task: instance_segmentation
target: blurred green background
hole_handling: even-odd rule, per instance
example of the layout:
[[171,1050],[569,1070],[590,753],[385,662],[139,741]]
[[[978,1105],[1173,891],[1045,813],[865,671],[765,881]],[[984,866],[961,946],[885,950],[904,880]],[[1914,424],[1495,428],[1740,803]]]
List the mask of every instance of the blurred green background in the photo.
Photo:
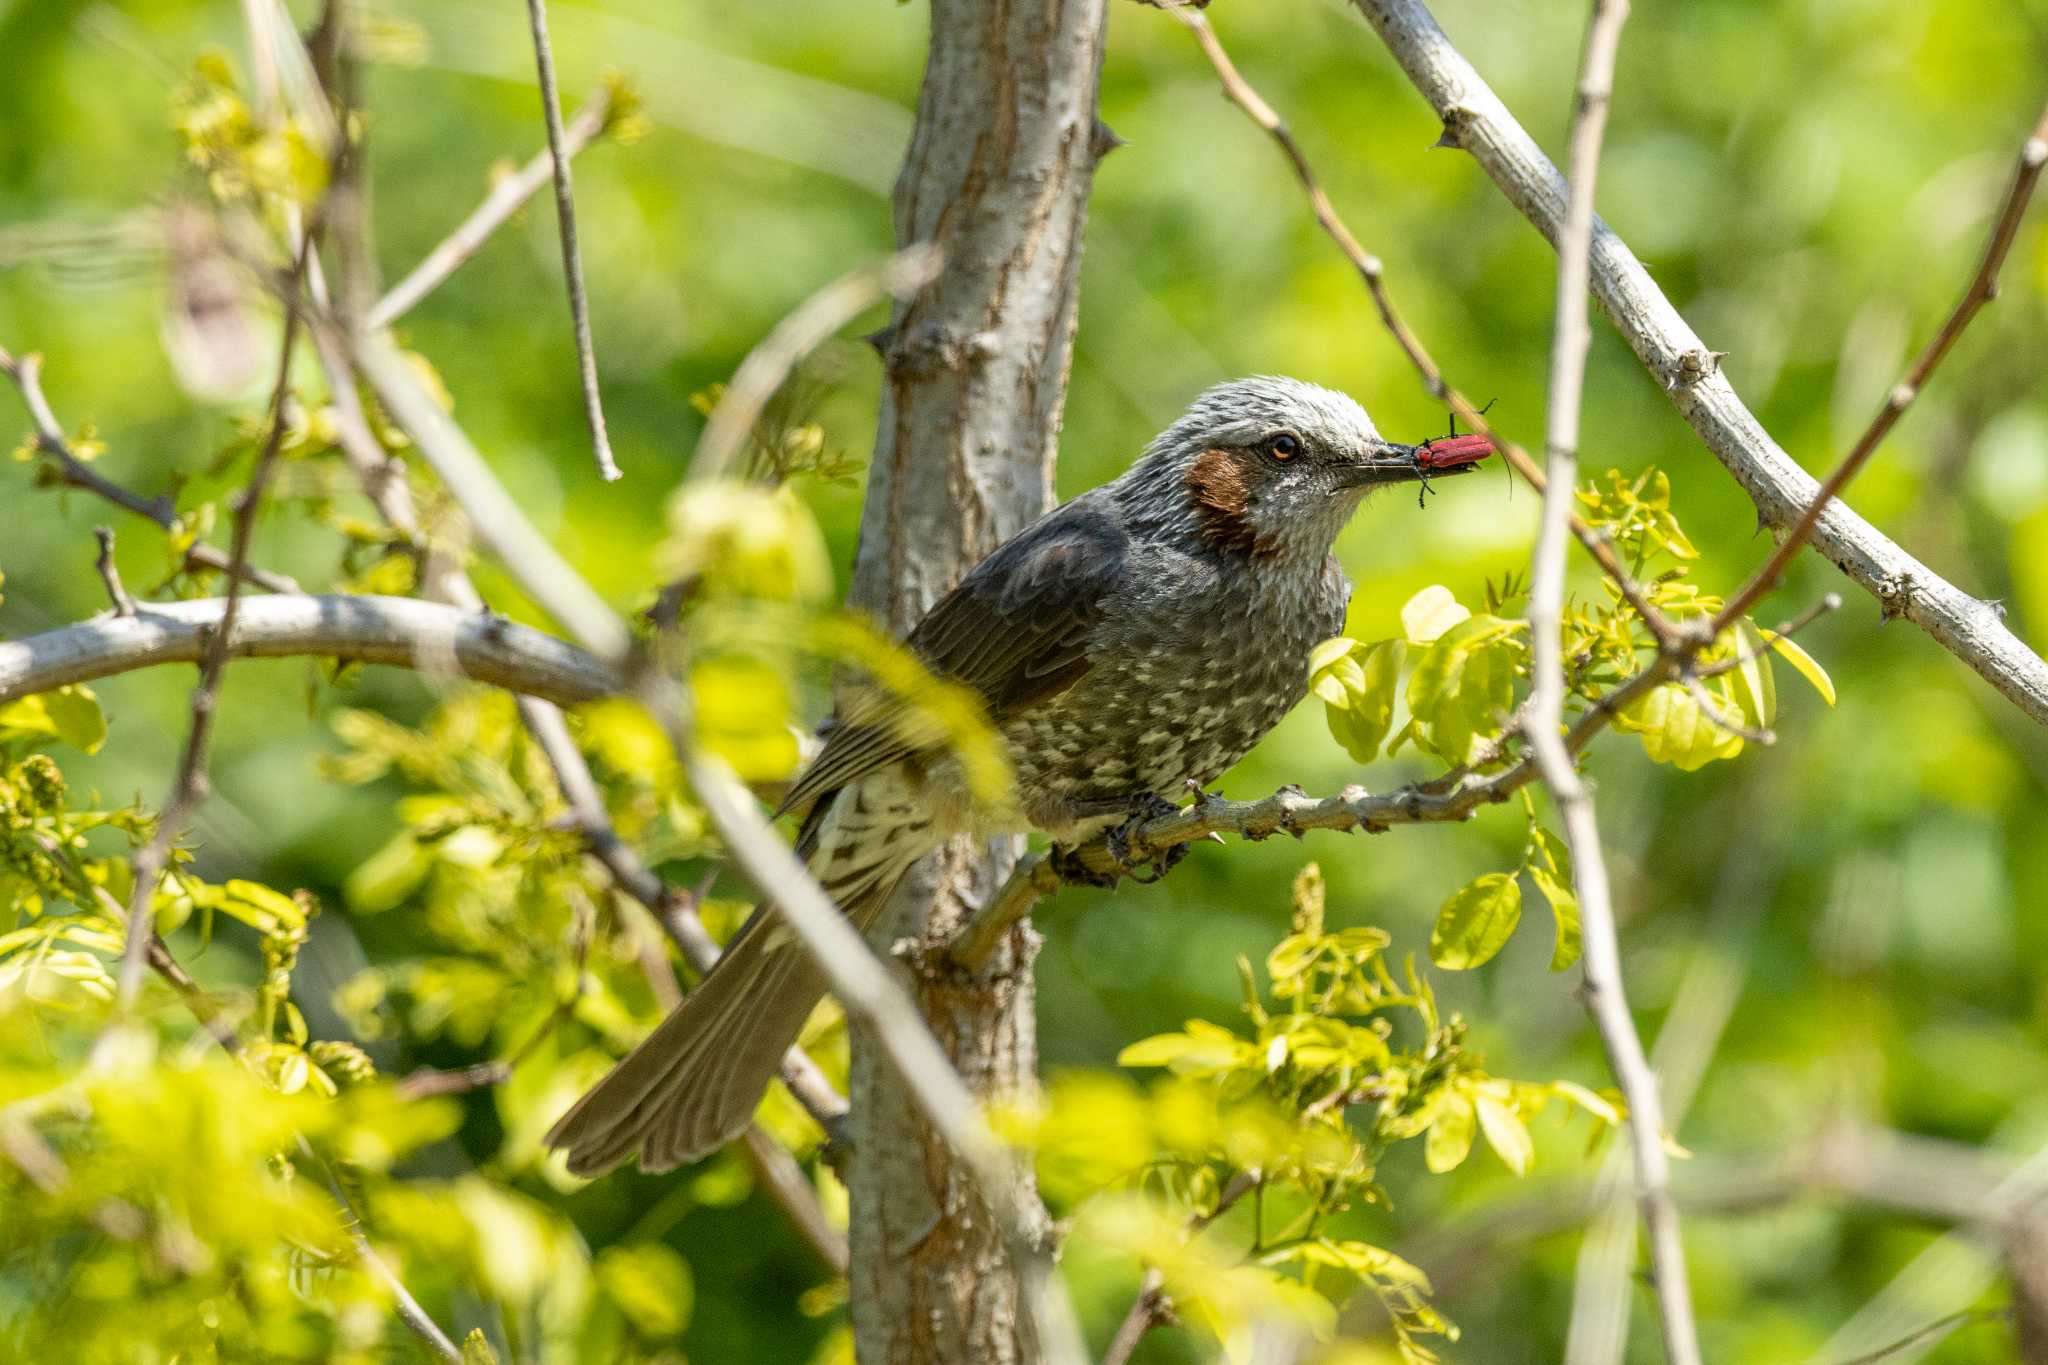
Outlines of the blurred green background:
[[[2048,1142],[2048,737],[1956,662],[1809,556],[1758,618],[1776,622],[1832,587],[1849,600],[1804,639],[1840,687],[1838,708],[1788,687],[1778,746],[1687,776],[1651,766],[1631,738],[1609,735],[1593,751],[1634,1005],[1652,1036],[1683,990],[1727,992],[1727,1024],[1677,1136],[1705,1162],[1786,1154],[1835,1113],[2024,1155]],[[566,99],[617,67],[642,91],[654,129],[634,146],[599,145],[576,163],[581,233],[607,410],[625,480],[606,487],[592,473],[545,196],[403,322],[402,336],[440,367],[463,422],[533,517],[620,607],[645,603],[664,501],[702,425],[690,396],[727,377],[749,346],[813,288],[890,247],[888,199],[924,59],[924,10],[870,0],[733,7],[699,0],[560,1],[551,8]],[[1638,3],[1624,39],[1599,201],[1780,443],[1813,470],[1843,450],[1965,281],[2048,72],[2048,4],[2010,0]],[[1265,138],[1224,101],[1192,42],[1163,14],[1113,3],[1102,116],[1126,140],[1097,177],[1058,487],[1068,496],[1112,477],[1199,387],[1240,373],[1285,372],[1351,391],[1391,436],[1415,441],[1445,428]],[[182,392],[161,342],[162,263],[108,224],[154,205],[178,175],[167,102],[202,49],[243,55],[239,7],[225,0],[0,0],[0,345],[46,355],[45,386],[62,422],[97,424],[107,472],[149,492],[205,465],[254,403],[209,405]],[[1507,434],[1540,446],[1555,258],[1464,155],[1430,148],[1439,127],[1357,15],[1334,0],[1224,0],[1210,14],[1247,76],[1280,108],[1430,350]],[[1234,954],[1260,956],[1285,927],[1287,878],[1309,857],[1329,874],[1333,917],[1382,925],[1418,955],[1443,895],[1519,854],[1524,820],[1509,807],[1462,827],[1200,849],[1162,886],[1065,893],[1042,913],[1041,1032],[1046,1066],[1104,1065],[1132,1038],[1235,1010]],[[2013,252],[2002,293],[1852,491],[1856,508],[1952,582],[2003,604],[2022,639],[2048,640],[2048,215],[2034,215]],[[473,0],[388,2],[391,57],[368,78],[376,258],[388,282],[410,268],[486,190],[489,167],[542,144],[523,11]],[[346,690],[312,686],[302,664],[239,664],[229,673],[213,799],[198,827],[206,871],[317,889],[325,900],[396,829],[389,789],[325,783],[312,763],[336,744],[318,714],[344,704],[418,717],[431,699],[414,678],[371,673]],[[1948,1229],[1824,1197],[1740,1218],[1692,1217],[1686,1225],[1707,1356],[1730,1363],[1805,1360]],[[822,1277],[769,1202],[628,1174],[572,1196],[526,1181],[602,1243],[664,1197],[698,1290],[683,1348],[697,1361],[805,1359],[833,1321],[794,1306]],[[1474,601],[1484,581],[1525,567],[1538,500],[1497,472],[1447,486],[1423,513],[1399,497],[1368,506],[1339,545],[1357,589],[1352,634],[1394,634],[1399,604],[1431,582]],[[1706,591],[1728,591],[1767,550],[1750,506],[1612,334],[1597,322],[1583,429],[1587,465],[1667,469]],[[1436,982],[1500,1072],[1607,1082],[1569,978],[1550,976],[1541,910],[1499,960]],[[28,467],[0,464],[0,634],[18,638],[101,610],[90,528],[114,515],[81,493],[30,492]],[[1585,12],[1582,3],[1461,0],[1436,6],[1449,33],[1546,148],[1559,152]],[[1509,1248],[1446,1283],[1440,1306],[1465,1329],[1455,1358],[1505,1362],[1559,1358],[1579,1237],[1572,1231]],[[1538,1171],[1517,1183],[1489,1155],[1440,1181],[1398,1151],[1375,1240],[1418,1255],[1429,1236],[1597,1169],[1575,1135],[1540,1124]],[[111,743],[66,772],[114,800],[160,800],[181,736],[189,670],[107,681]],[[1300,709],[1222,784],[1231,796],[1404,781],[1412,757],[1353,772],[1312,706]],[[829,442],[862,457],[871,443],[878,366],[851,341],[821,359]],[[407,946],[402,928],[327,916],[301,991]],[[337,542],[307,517],[267,518],[256,557],[312,586],[334,579]],[[2004,1295],[1968,1274],[1907,1292],[1910,1325]],[[851,560],[858,489],[807,487],[843,576]],[[131,586],[162,576],[156,533],[116,519]],[[1941,1361],[2011,1359],[2006,1331],[1979,1325],[1939,1347]],[[442,1164],[487,1160],[499,1136],[483,1098]],[[1076,1286],[1095,1333],[1121,1315],[1131,1280]],[[225,934],[202,970],[222,979],[243,971]],[[1187,1359],[1187,1344],[1159,1333],[1141,1360]],[[484,566],[485,591],[517,615],[517,597]],[[1640,1304],[1631,1359],[1656,1349]],[[224,485],[195,472],[187,503]],[[0,430],[28,425],[7,394]]]

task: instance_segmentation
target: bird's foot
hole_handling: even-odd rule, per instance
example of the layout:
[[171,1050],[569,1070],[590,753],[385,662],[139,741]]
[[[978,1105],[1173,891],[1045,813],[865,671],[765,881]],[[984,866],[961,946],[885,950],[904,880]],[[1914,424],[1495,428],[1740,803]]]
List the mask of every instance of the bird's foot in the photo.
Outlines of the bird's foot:
[[[1081,847],[1055,847],[1047,857],[1054,872],[1064,883],[1111,888],[1126,874],[1143,883],[1156,881],[1185,855],[1186,845],[1176,845],[1146,859],[1135,859],[1130,839],[1146,824],[1161,817],[1176,814],[1180,809],[1155,793],[1146,793],[1116,807],[1126,813],[1126,818],[1102,834],[1102,844],[1109,856],[1106,868],[1099,855],[1091,860]],[[1140,875],[1133,863],[1151,865],[1151,871]]]
[[1122,874],[1116,870],[1100,871],[1089,865],[1080,848],[1060,845],[1052,848],[1047,855],[1048,864],[1061,882],[1070,885],[1090,886],[1105,889],[1114,887]]
[[1141,873],[1133,867],[1133,855],[1130,843],[1131,837],[1146,824],[1156,819],[1179,813],[1179,808],[1158,795],[1149,793],[1136,803],[1126,820],[1105,833],[1105,842],[1120,868],[1127,869],[1133,880],[1145,885],[1160,880],[1186,855],[1188,847],[1185,843],[1171,845],[1150,858],[1150,871]]

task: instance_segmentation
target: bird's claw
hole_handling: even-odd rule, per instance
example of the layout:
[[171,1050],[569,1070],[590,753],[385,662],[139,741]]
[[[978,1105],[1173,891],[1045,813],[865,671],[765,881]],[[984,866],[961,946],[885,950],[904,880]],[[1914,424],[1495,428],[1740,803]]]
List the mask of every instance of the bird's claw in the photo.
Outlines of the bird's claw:
[[1149,874],[1142,874],[1133,867],[1133,856],[1130,842],[1133,835],[1146,824],[1156,819],[1178,813],[1178,808],[1155,793],[1149,793],[1134,804],[1130,814],[1124,821],[1107,832],[1105,841],[1118,866],[1129,871],[1133,880],[1145,884],[1158,881],[1186,854],[1187,844],[1177,844],[1161,850],[1149,860],[1153,867]]
[[[1187,852],[1187,844],[1175,844],[1141,860],[1134,857],[1131,840],[1142,827],[1157,819],[1179,813],[1179,808],[1155,793],[1149,793],[1131,803],[1127,817],[1104,833],[1102,840],[1112,862],[1107,870],[1091,866],[1079,848],[1055,847],[1047,857],[1052,870],[1064,883],[1111,888],[1125,875],[1145,885],[1157,881],[1175,866]],[[1136,865],[1150,864],[1149,872],[1140,872]]]

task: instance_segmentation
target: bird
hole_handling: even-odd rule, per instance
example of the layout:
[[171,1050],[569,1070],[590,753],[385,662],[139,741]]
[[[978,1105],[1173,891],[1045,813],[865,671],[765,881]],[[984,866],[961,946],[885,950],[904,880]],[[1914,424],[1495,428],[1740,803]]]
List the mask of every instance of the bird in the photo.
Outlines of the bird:
[[[856,690],[822,730],[823,745],[792,785],[778,814],[803,811],[796,851],[839,908],[865,933],[913,863],[951,836],[1041,833],[1068,850],[1210,783],[1240,759],[1307,694],[1310,651],[1343,630],[1351,588],[1331,549],[1370,492],[1471,468],[1489,449],[1478,436],[1410,446],[1386,440],[1351,396],[1296,379],[1259,375],[1203,390],[1120,476],[1055,508],[999,545],[923,615],[904,643],[932,674],[972,690],[1005,747],[1014,776],[1008,798],[977,801],[960,758],[903,721],[910,703]],[[633,1156],[644,1171],[660,1172],[706,1155],[739,1134],[827,986],[823,972],[763,907],[755,911],[695,990],[546,1134],[574,1174],[595,1175]]]

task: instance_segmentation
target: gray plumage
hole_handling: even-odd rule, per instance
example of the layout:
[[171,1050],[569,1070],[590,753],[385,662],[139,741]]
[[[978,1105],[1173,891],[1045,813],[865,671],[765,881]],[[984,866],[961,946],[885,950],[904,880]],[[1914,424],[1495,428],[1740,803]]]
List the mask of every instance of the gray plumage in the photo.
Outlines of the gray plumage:
[[[1306,694],[1308,652],[1343,627],[1350,586],[1329,552],[1334,539],[1373,486],[1423,477],[1414,448],[1382,440],[1364,410],[1347,396],[1291,379],[1264,376],[1210,388],[1121,477],[1054,510],[997,548],[926,614],[906,642],[930,669],[977,691],[1008,748],[1016,776],[1013,799],[995,810],[972,801],[957,761],[906,736],[901,704],[856,688],[818,756],[795,783],[784,809],[808,809],[797,849],[824,888],[864,932],[914,861],[953,834],[1041,831],[1064,843],[1080,842],[1155,798],[1179,796],[1188,780],[1207,784],[1235,763]],[[707,1153],[739,1133],[824,989],[823,974],[758,911],[711,974],[678,1010],[555,1126],[546,1141],[568,1150],[570,1169],[591,1174],[637,1153],[644,1169],[662,1170]]]

